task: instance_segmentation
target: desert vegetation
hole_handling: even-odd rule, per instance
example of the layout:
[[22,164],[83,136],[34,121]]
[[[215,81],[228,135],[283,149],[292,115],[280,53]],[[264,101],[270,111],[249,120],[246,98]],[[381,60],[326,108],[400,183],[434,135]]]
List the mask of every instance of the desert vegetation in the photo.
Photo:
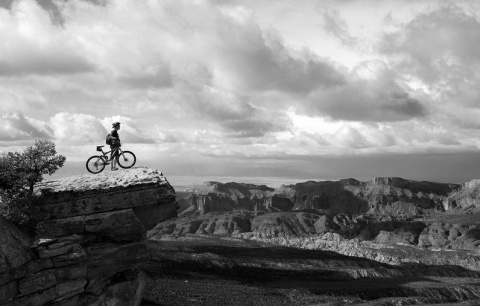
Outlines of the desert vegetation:
[[65,164],[66,157],[57,153],[54,142],[47,140],[35,140],[33,145],[26,147],[23,151],[17,152],[8,152],[0,155],[0,215],[18,225],[27,225],[35,221],[31,213],[31,209],[35,202],[41,200],[34,194],[34,186],[43,180],[43,175],[51,175]]

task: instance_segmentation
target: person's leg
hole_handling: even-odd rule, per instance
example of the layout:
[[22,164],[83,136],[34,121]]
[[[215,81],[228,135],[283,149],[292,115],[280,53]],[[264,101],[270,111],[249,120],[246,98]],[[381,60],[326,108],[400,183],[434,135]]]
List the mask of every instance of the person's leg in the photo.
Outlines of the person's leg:
[[118,168],[117,169],[116,164],[117,158],[116,157],[118,153],[118,149],[116,147],[112,150],[111,161],[111,170],[117,170]]

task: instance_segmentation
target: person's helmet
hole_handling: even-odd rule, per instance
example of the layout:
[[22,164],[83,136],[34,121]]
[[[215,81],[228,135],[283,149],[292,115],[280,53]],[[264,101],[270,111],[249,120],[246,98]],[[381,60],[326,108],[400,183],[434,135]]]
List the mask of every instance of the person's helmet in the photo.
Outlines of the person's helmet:
[[120,126],[120,122],[114,122],[112,125],[112,127]]

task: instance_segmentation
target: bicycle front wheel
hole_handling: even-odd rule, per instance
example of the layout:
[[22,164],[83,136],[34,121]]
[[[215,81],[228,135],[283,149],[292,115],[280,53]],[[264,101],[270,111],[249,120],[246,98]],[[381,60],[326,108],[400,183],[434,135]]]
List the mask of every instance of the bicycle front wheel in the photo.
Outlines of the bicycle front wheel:
[[89,158],[86,163],[86,167],[89,172],[95,174],[97,174],[103,171],[105,167],[106,163],[106,162],[102,156],[93,156]]
[[136,162],[136,157],[133,152],[128,151],[124,151],[118,155],[117,160],[119,166],[126,169],[134,166]]

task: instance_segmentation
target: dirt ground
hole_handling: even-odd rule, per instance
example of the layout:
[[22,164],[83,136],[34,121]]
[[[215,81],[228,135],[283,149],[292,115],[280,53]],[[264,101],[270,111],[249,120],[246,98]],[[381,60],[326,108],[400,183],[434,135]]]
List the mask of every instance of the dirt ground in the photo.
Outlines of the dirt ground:
[[420,273],[403,273],[402,268],[379,263],[370,260],[345,256],[331,252],[296,249],[236,239],[226,239],[215,237],[201,237],[197,238],[150,242],[151,253],[154,260],[144,267],[149,277],[142,305],[210,305],[359,305],[480,305],[480,279],[466,275],[438,276],[429,272],[438,271],[438,267],[408,266]]

